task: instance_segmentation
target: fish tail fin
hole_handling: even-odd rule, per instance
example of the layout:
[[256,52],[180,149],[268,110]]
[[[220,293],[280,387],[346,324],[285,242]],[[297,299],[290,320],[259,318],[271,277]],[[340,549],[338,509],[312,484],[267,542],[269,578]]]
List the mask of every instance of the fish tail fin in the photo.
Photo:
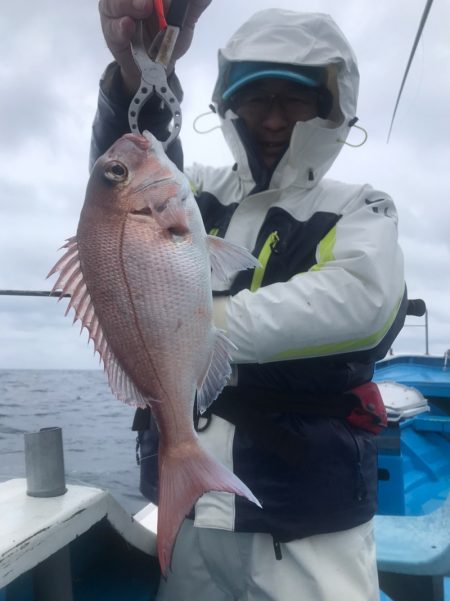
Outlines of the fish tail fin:
[[229,470],[214,459],[196,443],[189,444],[189,451],[183,446],[183,451],[171,450],[170,455],[160,451],[160,466],[157,542],[158,555],[162,574],[165,575],[170,565],[173,548],[178,531],[184,519],[201,495],[210,491],[223,491],[238,494],[261,507],[259,502],[247,486]]

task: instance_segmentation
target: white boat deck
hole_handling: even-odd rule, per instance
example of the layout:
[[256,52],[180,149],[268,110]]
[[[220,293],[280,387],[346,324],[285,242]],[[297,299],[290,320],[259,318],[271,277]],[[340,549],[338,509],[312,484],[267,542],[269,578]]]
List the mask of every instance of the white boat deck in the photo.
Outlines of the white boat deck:
[[152,515],[154,506],[144,508],[140,513],[144,521],[144,525],[127,513],[110,494],[99,489],[82,486],[68,485],[66,493],[62,496],[49,498],[37,498],[26,495],[26,479],[14,479],[0,484],[0,590],[22,574],[31,569],[105,518],[109,521],[111,525],[129,544],[150,555],[156,555],[156,536],[152,526],[156,512]]

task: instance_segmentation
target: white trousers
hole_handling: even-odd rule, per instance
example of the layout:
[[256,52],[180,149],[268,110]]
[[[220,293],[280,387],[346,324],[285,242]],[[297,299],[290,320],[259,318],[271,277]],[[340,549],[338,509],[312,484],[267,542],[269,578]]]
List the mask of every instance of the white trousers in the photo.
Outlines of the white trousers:
[[282,560],[276,560],[272,537],[266,534],[238,533],[214,529],[194,527],[192,520],[185,520],[178,535],[167,580],[162,579],[156,601],[379,601],[378,582],[372,521],[352,529],[336,533],[318,535],[288,543],[281,543]]

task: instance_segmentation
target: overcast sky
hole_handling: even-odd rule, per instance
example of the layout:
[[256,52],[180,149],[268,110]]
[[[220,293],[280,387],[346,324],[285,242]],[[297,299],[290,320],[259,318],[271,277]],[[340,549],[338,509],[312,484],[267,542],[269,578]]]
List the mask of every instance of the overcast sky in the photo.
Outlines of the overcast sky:
[[[354,183],[369,183],[393,196],[398,209],[400,237],[406,260],[406,275],[410,298],[425,298],[429,312],[430,353],[440,355],[450,347],[450,142],[450,80],[448,76],[450,4],[442,0],[435,0],[405,88],[389,145],[386,140],[394,103],[426,0],[301,0],[245,0],[214,0],[198,26],[192,48],[176,67],[185,89],[183,139],[186,164],[196,161],[217,165],[228,164],[231,160],[219,130],[206,135],[195,134],[192,127],[193,118],[208,110],[216,72],[216,53],[242,21],[256,11],[273,6],[330,13],[352,43],[358,58],[361,76],[358,122],[369,132],[368,142],[360,149],[345,147],[328,176]],[[0,19],[0,177],[0,289],[50,289],[44,277],[59,256],[58,247],[75,232],[87,182],[90,129],[96,106],[98,78],[111,58],[101,35],[96,0],[22,2],[4,2]],[[0,368],[97,368],[92,349],[69,318],[63,318],[65,300],[58,304],[55,299],[0,297]],[[394,345],[394,352],[424,352],[424,328],[406,327]],[[198,125],[207,129],[216,125],[213,115]],[[407,318],[412,326],[424,324],[423,319]],[[359,133],[355,131],[349,141],[359,142]]]

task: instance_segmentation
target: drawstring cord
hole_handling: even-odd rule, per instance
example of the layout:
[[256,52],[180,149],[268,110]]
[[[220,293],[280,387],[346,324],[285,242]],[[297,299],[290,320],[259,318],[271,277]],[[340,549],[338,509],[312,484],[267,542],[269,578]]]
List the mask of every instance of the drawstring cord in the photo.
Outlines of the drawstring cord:
[[[210,115],[216,114],[216,109],[211,103],[210,107],[210,111],[199,114],[193,121],[193,128],[196,133],[203,135],[210,133],[215,130],[221,128],[220,124],[212,127],[208,129],[199,129],[197,124],[201,119]],[[360,130],[363,134],[363,138],[361,142],[357,144],[354,144],[338,138],[337,142],[342,144],[347,145],[353,148],[358,148],[364,145],[368,138],[368,133],[366,129],[361,126],[355,124],[359,118],[355,117],[348,122],[348,126]]]
[[198,128],[197,124],[199,120],[203,118],[216,113],[216,112],[215,108],[213,104],[209,105],[210,111],[202,113],[195,118],[193,122],[193,128],[196,133],[201,134],[207,134],[217,129],[220,129],[220,124],[205,130],[202,130]]
[[364,145],[366,142],[368,138],[368,132],[362,127],[356,124],[359,118],[355,117],[349,121],[348,124],[349,127],[353,127],[356,129],[358,129],[363,132],[364,136],[362,142],[361,142],[357,144],[353,144],[341,139],[338,139],[337,142],[343,144],[347,145],[354,148],[358,148]]

